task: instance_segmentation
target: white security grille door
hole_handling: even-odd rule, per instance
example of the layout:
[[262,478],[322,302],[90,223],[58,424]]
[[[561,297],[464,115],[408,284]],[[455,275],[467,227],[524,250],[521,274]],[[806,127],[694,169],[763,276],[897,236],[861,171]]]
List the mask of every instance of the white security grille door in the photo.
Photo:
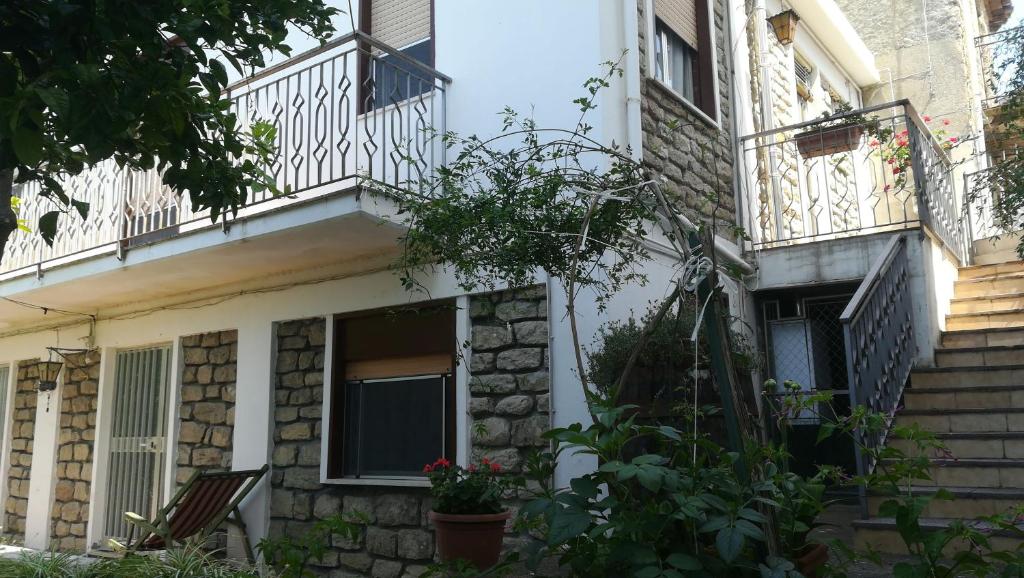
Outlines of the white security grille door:
[[170,367],[170,347],[161,347],[118,352],[116,357],[115,380],[110,416],[111,420],[105,520],[105,537],[124,539],[129,531],[122,517],[125,512],[133,512],[150,518],[161,505],[166,442],[166,424],[165,413]]
[[6,440],[3,434],[6,430],[7,402],[7,396],[9,385],[10,367],[0,367],[0,451],[6,451],[5,444]]

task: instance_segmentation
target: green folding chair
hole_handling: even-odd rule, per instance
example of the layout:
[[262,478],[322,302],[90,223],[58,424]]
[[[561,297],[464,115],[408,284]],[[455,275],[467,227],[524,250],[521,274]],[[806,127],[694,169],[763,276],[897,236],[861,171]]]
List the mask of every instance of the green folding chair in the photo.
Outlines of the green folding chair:
[[[226,523],[239,529],[248,560],[253,563],[256,559],[238,506],[261,480],[269,469],[268,464],[259,469],[253,470],[222,472],[195,472],[174,495],[165,507],[158,511],[153,520],[148,520],[139,514],[128,512],[123,515],[130,528],[126,544],[110,540],[111,547],[116,551],[135,553],[148,550],[163,550],[188,540],[205,541],[217,528]],[[140,531],[137,538],[133,537],[137,527]]]

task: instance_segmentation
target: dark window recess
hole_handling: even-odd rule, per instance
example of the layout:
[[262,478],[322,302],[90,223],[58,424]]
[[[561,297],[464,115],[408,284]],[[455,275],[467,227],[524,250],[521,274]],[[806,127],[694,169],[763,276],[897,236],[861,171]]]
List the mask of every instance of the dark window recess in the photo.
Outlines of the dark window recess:
[[448,454],[445,447],[445,410],[450,376],[434,376],[348,382],[345,386],[345,442],[343,474],[350,477],[371,476],[420,476],[424,465]]
[[[425,72],[420,70],[414,65],[392,55],[382,54],[373,57],[373,101],[369,109],[386,107],[429,92],[433,89],[434,82]],[[433,54],[433,39],[428,39],[400,50],[402,54],[428,66],[432,66]]]
[[326,429],[328,478],[423,476],[422,467],[443,456],[453,461],[456,449],[454,377],[456,340],[454,303],[446,302],[391,309],[336,319],[333,352],[331,410]]

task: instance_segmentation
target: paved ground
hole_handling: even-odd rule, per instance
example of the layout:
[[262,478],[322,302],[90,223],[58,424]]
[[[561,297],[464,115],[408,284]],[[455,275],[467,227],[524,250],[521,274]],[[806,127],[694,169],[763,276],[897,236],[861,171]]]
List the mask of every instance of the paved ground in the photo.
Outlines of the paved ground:
[[[853,521],[859,517],[859,507],[854,505],[832,505],[818,520],[825,525],[813,531],[812,537],[827,543],[837,539],[852,547],[854,543]],[[908,558],[899,556],[885,556],[883,560],[884,565],[880,567],[868,561],[861,561],[851,564],[846,570],[850,578],[887,578],[892,576],[892,566],[899,562]]]

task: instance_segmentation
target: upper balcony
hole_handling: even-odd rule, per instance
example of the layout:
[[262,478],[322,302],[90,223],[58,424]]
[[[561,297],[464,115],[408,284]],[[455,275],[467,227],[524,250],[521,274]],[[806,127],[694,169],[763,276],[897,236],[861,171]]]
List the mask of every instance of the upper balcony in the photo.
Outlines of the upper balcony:
[[[121,260],[128,250],[216,228],[227,231],[233,224],[334,197],[354,195],[361,178],[373,178],[395,185],[414,184],[443,162],[444,148],[436,136],[445,133],[445,95],[450,79],[434,69],[358,31],[266,69],[229,87],[228,95],[242,126],[262,119],[275,125],[277,151],[268,169],[285,195],[276,197],[266,193],[252,194],[240,212],[213,223],[208,212],[193,209],[187,193],[179,196],[163,185],[157,171],[137,172],[119,169],[111,160],[95,166],[64,183],[70,197],[89,204],[88,216],[83,219],[73,211],[66,212],[51,247],[35,232],[18,232],[11,237],[0,263],[0,282],[33,274],[40,278],[45,271],[89,259],[115,255]],[[55,203],[41,196],[38,185],[28,184],[15,193],[20,197],[19,217],[32,230],[40,216],[56,208]]]
[[768,249],[922,227],[928,228],[961,263],[966,261],[970,236],[960,210],[954,184],[953,165],[945,152],[953,144],[948,136],[942,143],[906,100],[839,114],[826,121],[817,120],[758,133],[741,138],[745,225],[752,249]]

